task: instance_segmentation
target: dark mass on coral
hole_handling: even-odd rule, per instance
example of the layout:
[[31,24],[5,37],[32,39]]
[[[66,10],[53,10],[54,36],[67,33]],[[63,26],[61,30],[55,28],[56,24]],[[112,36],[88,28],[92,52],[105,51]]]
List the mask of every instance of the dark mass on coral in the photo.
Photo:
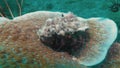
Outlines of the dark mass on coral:
[[76,56],[75,57],[80,56],[78,54],[76,55],[76,52],[80,52],[80,50],[84,48],[87,42],[89,42],[90,38],[89,33],[86,31],[88,30],[84,31],[79,31],[72,33],[71,32],[65,33],[64,37],[63,35],[60,35],[54,34],[50,37],[41,36],[40,39],[42,42],[43,43],[47,46],[51,48],[55,51],[60,52],[66,52],[72,56]]

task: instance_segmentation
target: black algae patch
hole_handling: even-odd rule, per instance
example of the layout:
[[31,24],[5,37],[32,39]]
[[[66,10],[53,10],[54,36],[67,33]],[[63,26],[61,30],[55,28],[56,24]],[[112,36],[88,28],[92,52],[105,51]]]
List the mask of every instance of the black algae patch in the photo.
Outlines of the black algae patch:
[[65,36],[54,34],[50,37],[41,36],[40,40],[43,42],[41,43],[43,43],[47,46],[51,48],[55,51],[60,52],[66,52],[71,55],[76,57],[80,55],[76,55],[76,52],[80,52],[81,49],[85,47],[86,43],[89,42],[90,38],[89,33],[86,31],[76,31],[78,32],[74,32],[73,34],[69,32],[70,33],[65,33]]

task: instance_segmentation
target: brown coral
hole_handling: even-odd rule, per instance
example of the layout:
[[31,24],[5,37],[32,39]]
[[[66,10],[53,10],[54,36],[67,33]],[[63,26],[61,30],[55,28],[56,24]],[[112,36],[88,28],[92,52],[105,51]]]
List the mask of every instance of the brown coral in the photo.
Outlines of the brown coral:
[[73,68],[75,66],[77,68],[81,67],[80,65],[75,62],[71,60],[71,58],[68,54],[64,53],[56,52],[49,48],[43,45],[40,41],[36,31],[40,28],[41,24],[39,21],[34,22],[34,20],[30,21],[29,20],[27,21],[23,21],[19,22],[11,21],[10,23],[4,22],[4,24],[0,25],[0,54],[1,52],[0,57],[1,57],[0,59],[1,63],[0,61],[0,66],[2,66],[4,68],[9,66],[11,68],[19,67],[24,68],[34,68],[32,67],[39,68],[57,68],[57,66],[60,66],[58,65],[65,67],[63,66],[69,67],[69,65]]

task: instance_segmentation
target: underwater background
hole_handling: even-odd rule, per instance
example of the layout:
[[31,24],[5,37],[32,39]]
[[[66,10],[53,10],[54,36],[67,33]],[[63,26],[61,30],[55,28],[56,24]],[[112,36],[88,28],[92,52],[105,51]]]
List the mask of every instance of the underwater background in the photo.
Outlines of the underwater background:
[[[69,12],[69,11],[74,13],[76,15],[84,18],[97,17],[109,18],[111,19],[117,24],[118,28],[118,36],[115,42],[120,43],[120,0],[17,0],[20,3],[22,3],[21,11],[21,15],[20,13],[18,5],[16,1],[16,0],[6,0],[9,5],[10,8],[14,16],[15,17],[26,14],[26,13],[38,11],[52,11],[65,12]],[[120,68],[120,62],[113,63],[114,61],[110,63],[107,62],[107,59],[104,60],[104,61],[97,65],[89,67],[87,68],[104,68],[102,67],[105,63],[106,67],[107,68]],[[12,19],[12,17],[4,0],[0,0],[0,12],[3,13],[4,16],[10,19]],[[113,67],[117,65],[118,65],[117,67]],[[105,66],[103,67],[105,68]],[[0,68],[2,68],[1,66]],[[67,68],[66,66],[65,68]]]

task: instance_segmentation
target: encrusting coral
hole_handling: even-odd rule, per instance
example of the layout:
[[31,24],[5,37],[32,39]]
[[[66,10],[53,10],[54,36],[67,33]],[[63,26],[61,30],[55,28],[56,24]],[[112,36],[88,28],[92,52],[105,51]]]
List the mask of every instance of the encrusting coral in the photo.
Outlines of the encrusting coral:
[[49,18],[46,22],[41,29],[39,29],[38,35],[39,35],[42,42],[46,45],[52,48],[52,49],[57,51],[60,52],[60,51],[70,53],[68,54],[72,55],[73,59],[74,60],[86,66],[90,66],[95,65],[99,63],[104,60],[105,57],[109,48],[112,44],[116,38],[117,36],[117,29],[116,25],[113,21],[109,19],[99,18],[94,18],[84,19],[76,16],[71,13],[66,13],[68,14],[62,14],[62,16],[61,17]]
[[[117,30],[116,25],[112,20],[100,18],[93,18],[85,19],[78,17],[71,13],[54,12],[44,11],[37,11],[39,12],[34,12],[23,15],[24,16],[17,17],[12,20],[6,20],[0,21],[1,25],[0,26],[0,58],[0,66],[2,67],[6,67],[11,66],[11,68],[18,67],[27,67],[31,68],[33,67],[38,68],[42,67],[43,68],[86,68],[86,66],[92,66],[97,64],[104,60],[105,57],[109,48],[116,38],[117,34]],[[66,43],[66,39],[71,41],[71,43],[67,42]],[[69,52],[69,45],[70,45],[71,52]],[[56,44],[52,44],[52,43],[57,41],[57,43]],[[70,35],[66,36],[66,32],[68,35],[70,31]],[[64,50],[64,46],[68,48]],[[81,48],[82,44],[85,47]],[[57,48],[53,49],[55,46]],[[89,39],[86,41],[84,40]],[[53,46],[53,47],[52,49],[51,46]],[[56,34],[55,35],[55,36],[52,35]],[[53,28],[56,27],[58,28]],[[50,41],[49,39],[50,36]],[[61,47],[62,44],[62,49]]]
[[[71,68],[87,68],[84,66],[79,64],[71,59],[71,55],[70,57],[67,53],[56,52],[49,48],[45,46],[40,42],[39,37],[37,34],[37,31],[41,28],[44,23],[44,19],[48,18],[46,17],[48,16],[44,17],[46,15],[39,13],[43,16],[41,18],[37,19],[35,19],[35,17],[31,19],[29,19],[30,17],[27,19],[24,18],[24,20],[20,18],[18,21],[17,18],[13,20],[7,21],[8,20],[4,20],[4,22],[1,22],[0,29],[0,61],[0,66],[3,68],[13,68],[17,67],[26,68],[34,68],[32,67],[39,68]],[[55,15],[57,15],[56,13]]]

